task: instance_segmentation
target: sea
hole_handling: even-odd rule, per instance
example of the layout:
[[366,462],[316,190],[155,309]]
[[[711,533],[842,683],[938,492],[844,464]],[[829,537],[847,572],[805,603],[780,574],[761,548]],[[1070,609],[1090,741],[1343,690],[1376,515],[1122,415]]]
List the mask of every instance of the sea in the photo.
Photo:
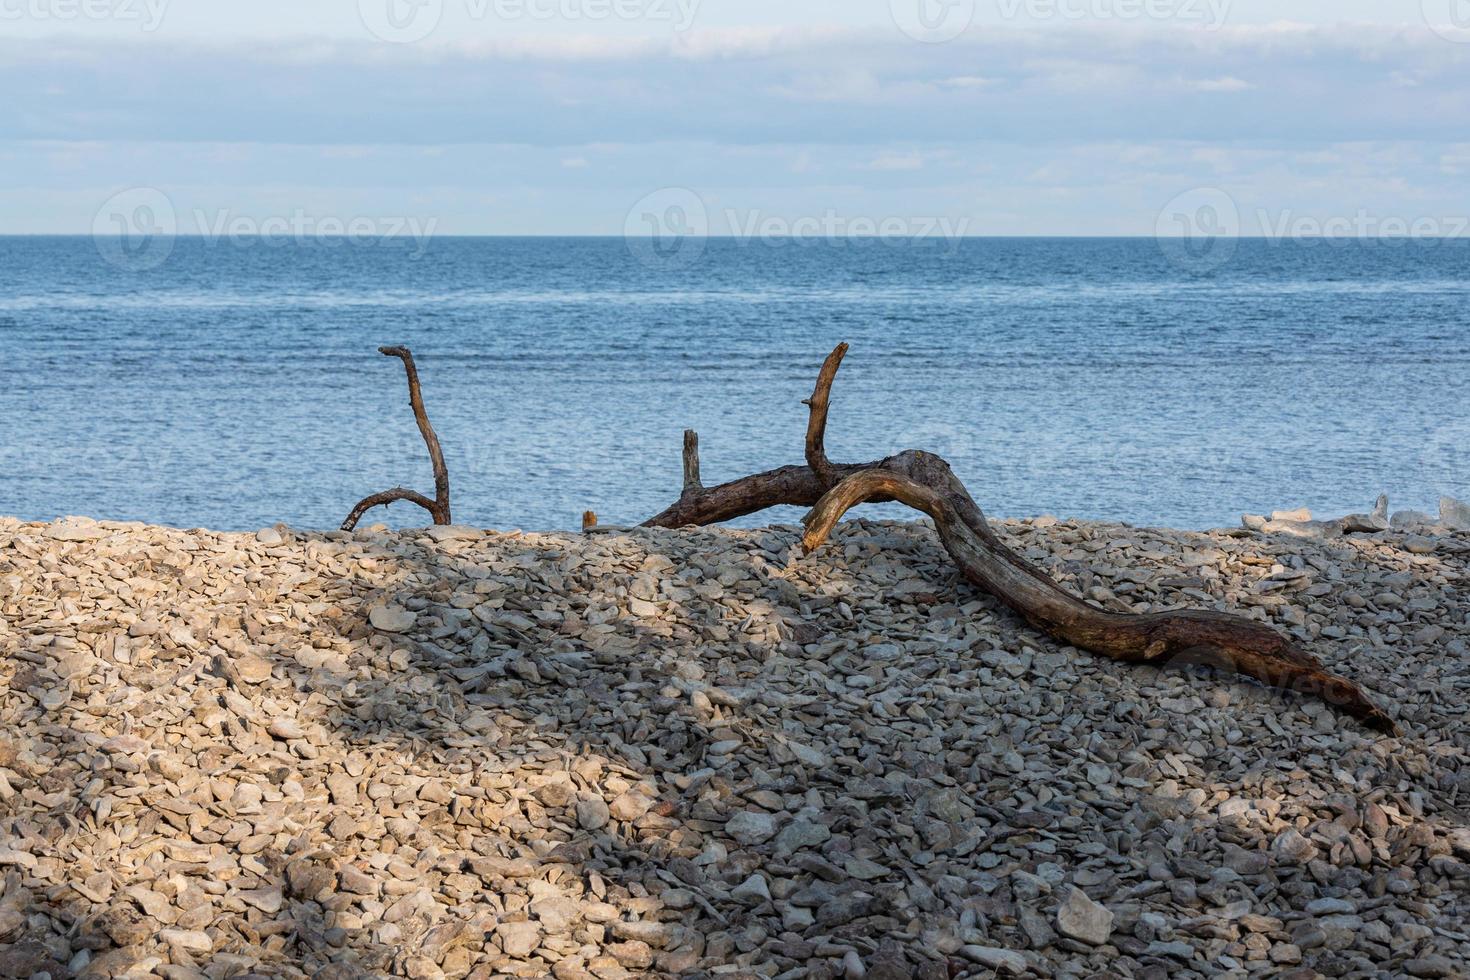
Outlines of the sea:
[[[407,345],[415,353],[429,415],[445,448],[457,522],[507,530],[574,530],[589,509],[605,524],[640,523],[679,495],[681,432],[698,430],[708,484],[801,460],[807,398],[822,360],[839,341],[852,345],[835,386],[827,443],[833,459],[858,462],[917,447],[947,457],[986,512],[1006,518],[1046,514],[1185,529],[1237,525],[1242,513],[1305,506],[1327,517],[1368,509],[1386,491],[1395,507],[1435,511],[1441,495],[1470,498],[1470,244],[1443,240],[1232,240],[1224,251],[1145,239],[713,239],[677,242],[614,238],[186,238],[151,243],[88,237],[0,237],[0,514],[40,521],[66,515],[232,530],[336,527],[359,497],[400,484],[433,494],[431,468],[410,412],[401,362],[376,353],[381,344]],[[402,503],[367,520],[419,527],[427,515]],[[740,523],[792,523],[801,513],[786,507]],[[871,514],[902,517],[895,504]]]

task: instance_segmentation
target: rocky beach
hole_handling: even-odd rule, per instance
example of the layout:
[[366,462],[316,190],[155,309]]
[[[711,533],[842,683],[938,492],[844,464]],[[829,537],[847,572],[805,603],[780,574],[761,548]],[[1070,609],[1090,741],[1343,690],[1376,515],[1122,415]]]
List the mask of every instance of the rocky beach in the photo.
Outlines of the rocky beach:
[[927,523],[846,522],[820,552],[802,555],[799,528],[521,534],[456,527],[316,533],[275,526],[246,535],[72,519],[44,525],[0,518],[0,977],[344,978],[636,977],[813,978],[1092,977],[1456,977],[1470,974],[1470,537],[1452,506],[1440,516],[1369,514],[1330,523],[1287,512],[1207,533],[1040,519],[994,523],[1004,541],[1077,594],[1118,612],[1196,607],[1241,613],[1278,627],[1386,706],[1402,730],[1397,737],[1366,731],[1322,702],[1176,661],[1160,668],[1123,665],[1055,643],[962,580]]

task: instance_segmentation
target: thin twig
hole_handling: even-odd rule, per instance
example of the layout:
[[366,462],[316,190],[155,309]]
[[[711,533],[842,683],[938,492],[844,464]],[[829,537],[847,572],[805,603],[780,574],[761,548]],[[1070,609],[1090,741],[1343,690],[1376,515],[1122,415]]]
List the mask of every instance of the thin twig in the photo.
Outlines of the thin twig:
[[435,477],[435,498],[431,500],[423,495],[402,487],[369,496],[356,505],[342,525],[344,531],[353,531],[361,519],[372,508],[400,501],[412,502],[428,511],[437,525],[448,525],[452,523],[450,504],[450,486],[448,472],[437,435],[428,419],[422,398],[416,365],[412,353],[405,347],[380,347],[379,352],[386,356],[398,357],[403,361],[407,377],[411,408],[430,457]]

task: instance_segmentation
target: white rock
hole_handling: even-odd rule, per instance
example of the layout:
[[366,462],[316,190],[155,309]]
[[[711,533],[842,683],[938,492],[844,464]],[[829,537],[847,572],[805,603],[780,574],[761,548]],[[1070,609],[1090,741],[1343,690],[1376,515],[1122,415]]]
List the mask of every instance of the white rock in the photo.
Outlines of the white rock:
[[1320,852],[1317,846],[1294,829],[1288,829],[1279,835],[1272,844],[1272,852],[1282,863],[1295,864],[1304,864],[1316,858]]
[[206,932],[195,930],[165,929],[159,932],[159,939],[167,945],[176,947],[193,953],[210,953],[213,949],[213,941]]
[[758,811],[739,811],[729,818],[725,826],[725,833],[738,842],[748,846],[764,843],[776,834],[776,821],[772,815]]
[[958,952],[962,956],[1002,975],[1020,975],[1026,973],[1027,963],[1025,957],[1015,951],[976,945],[961,946]]
[[43,532],[45,536],[54,540],[66,542],[79,542],[92,541],[110,537],[114,532],[91,523],[84,523],[74,520],[69,520],[50,525]]
[[1111,937],[1114,915],[1110,910],[1092,900],[1077,888],[1072,888],[1066,899],[1057,911],[1058,930],[1064,935],[1092,945],[1103,945]]
[[830,759],[820,751],[795,740],[789,740],[785,743],[799,762],[808,767],[815,768],[823,768],[830,765]]
[[731,891],[731,898],[739,902],[755,905],[771,899],[769,888],[765,878],[757,873],[752,875]]
[[485,536],[485,532],[482,529],[459,525],[437,525],[427,528],[424,533],[434,541],[439,542],[477,540]]
[[304,737],[305,731],[299,722],[292,718],[283,716],[279,716],[271,720],[268,726],[268,730],[272,736],[285,740],[298,739]]
[[10,848],[0,849],[0,866],[12,865],[21,867],[33,871],[37,866],[37,859],[30,853]]
[[236,895],[242,901],[253,906],[268,914],[273,914],[279,911],[283,904],[283,897],[282,890],[278,887],[269,887],[265,888],[242,891]]
[[234,662],[235,669],[241,680],[251,684],[260,684],[270,679],[272,675],[272,666],[270,662],[259,656],[251,654],[237,658]]
[[1440,501],[1440,525],[1454,531],[1470,531],[1470,505],[1450,497],[1443,497]]
[[374,628],[387,633],[403,633],[413,628],[418,620],[415,613],[395,605],[380,605],[372,608],[369,614],[369,621]]
[[529,956],[541,943],[541,929],[537,923],[523,921],[521,922],[503,922],[497,925],[495,931],[504,952],[507,956],[522,958]]
[[258,530],[255,535],[255,538],[258,543],[267,547],[273,547],[281,545],[284,540],[280,532],[275,527],[269,527]]
[[642,793],[636,790],[631,790],[615,798],[609,808],[610,815],[614,818],[621,821],[633,821],[643,816],[652,807],[652,800]]
[[629,610],[632,615],[646,619],[657,619],[660,613],[659,607],[655,603],[634,597],[629,598]]

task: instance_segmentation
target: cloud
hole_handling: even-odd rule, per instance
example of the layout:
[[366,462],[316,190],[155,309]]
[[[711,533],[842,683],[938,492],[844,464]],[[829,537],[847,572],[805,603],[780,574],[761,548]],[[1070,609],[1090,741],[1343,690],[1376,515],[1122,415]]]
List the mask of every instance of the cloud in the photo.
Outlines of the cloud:
[[[1159,208],[1177,193],[1201,186],[1225,186],[1244,206],[1464,210],[1459,182],[1470,168],[1470,49],[1421,30],[1272,24],[1215,31],[1143,31],[1068,25],[987,31],[944,45],[909,44],[890,30],[698,31],[670,38],[563,36],[400,46],[334,40],[216,43],[157,40],[147,43],[0,40],[0,157],[6,162],[0,230],[86,231],[99,204],[121,188],[146,184],[167,190],[183,213],[212,208],[264,216],[297,207],[438,218],[443,233],[619,233],[631,204],[658,187],[690,187],[716,212],[732,207],[796,218],[833,209],[861,216],[924,214],[971,218],[972,233],[1150,233]],[[1403,78],[1418,83],[1407,99]]]
[[[1072,26],[991,32],[948,44],[920,45],[893,40],[890,32],[699,31],[673,38],[556,36],[458,44],[393,46],[333,41],[222,44],[60,42],[50,45],[0,40],[0,130],[13,139],[98,139],[436,144],[487,141],[548,145],[700,139],[745,144],[813,140],[850,144],[967,138],[1049,140],[1062,133],[1082,139],[1440,139],[1465,130],[1470,116],[1470,45],[1453,45],[1430,32],[1273,25],[1217,31],[1142,31]],[[1408,102],[1396,80],[1415,79],[1420,95]],[[1201,95],[1232,95],[1199,112]]]
[[1220,78],[1190,81],[1184,84],[1193,91],[1211,93],[1230,93],[1247,91],[1256,87],[1252,83],[1232,76],[1225,76]]
[[907,152],[905,153],[885,153],[874,159],[867,165],[868,169],[880,171],[917,171],[924,168],[924,156],[917,152]]

